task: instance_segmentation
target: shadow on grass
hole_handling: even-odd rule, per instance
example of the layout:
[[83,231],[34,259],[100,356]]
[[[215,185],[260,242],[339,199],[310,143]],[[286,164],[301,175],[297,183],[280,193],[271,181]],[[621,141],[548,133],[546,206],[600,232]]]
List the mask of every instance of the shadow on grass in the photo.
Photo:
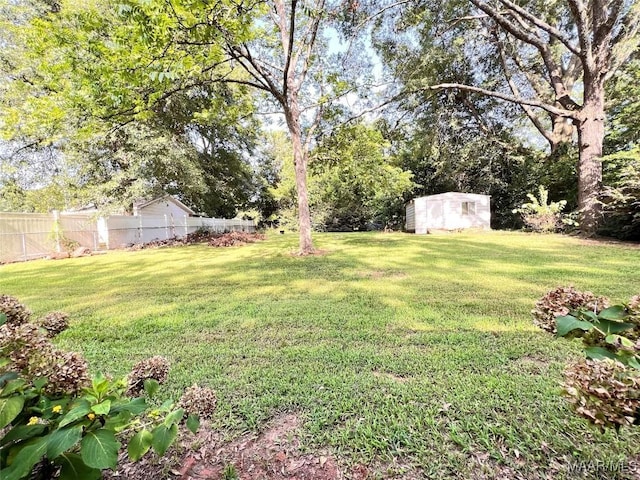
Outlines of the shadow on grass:
[[638,283],[639,252],[587,247],[567,238],[492,233],[418,237],[399,234],[318,234],[316,243],[329,254],[316,257],[292,257],[297,238],[287,235],[241,248],[221,249],[199,246],[128,252],[57,262],[38,262],[0,267],[0,290],[17,296],[39,312],[60,309],[72,312],[72,327],[57,340],[64,347],[83,350],[95,369],[123,375],[136,360],[160,353],[171,359],[172,369],[165,392],[173,395],[195,382],[215,388],[220,403],[213,425],[234,433],[257,428],[278,411],[301,411],[309,445],[328,445],[354,462],[400,457],[442,476],[451,471],[472,472],[474,452],[483,452],[532,479],[549,467],[549,457],[605,461],[640,453],[637,433],[623,432],[619,437],[597,434],[569,412],[558,391],[565,362],[579,355],[576,345],[551,338],[531,326],[528,313],[538,296],[561,282],[626,300]]

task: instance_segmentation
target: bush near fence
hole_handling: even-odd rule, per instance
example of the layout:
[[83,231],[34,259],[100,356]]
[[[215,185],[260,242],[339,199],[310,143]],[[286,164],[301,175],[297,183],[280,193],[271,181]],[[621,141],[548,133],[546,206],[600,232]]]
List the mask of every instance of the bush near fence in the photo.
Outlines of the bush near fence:
[[121,248],[129,245],[173,238],[181,238],[200,229],[221,233],[229,231],[255,232],[255,224],[251,220],[207,218],[203,217],[187,217],[175,218],[171,215],[137,216],[116,215],[98,218],[91,214],[71,214],[54,212],[50,214],[16,213],[8,213],[0,212],[0,263],[5,263],[44,257],[56,252],[60,252],[81,246],[95,250]]

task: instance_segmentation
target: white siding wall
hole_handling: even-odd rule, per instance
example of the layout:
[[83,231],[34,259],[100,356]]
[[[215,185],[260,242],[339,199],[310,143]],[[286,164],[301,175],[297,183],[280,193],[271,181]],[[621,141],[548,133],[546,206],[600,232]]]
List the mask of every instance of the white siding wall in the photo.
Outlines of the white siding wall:
[[176,220],[181,219],[189,213],[174,203],[165,199],[163,199],[156,202],[154,202],[140,209],[138,214],[144,216],[160,216],[165,215],[169,216],[173,215]]
[[415,234],[424,234],[428,233],[428,217],[427,204],[426,197],[423,197],[415,199]]
[[[475,228],[490,228],[490,197],[483,195],[460,194],[459,196],[452,197],[447,199],[446,217],[446,229],[452,230],[456,229]],[[463,213],[463,202],[470,202],[475,204],[475,212]]]
[[[424,234],[431,230],[452,230],[470,228],[490,229],[490,196],[477,194],[471,194],[456,192],[447,193],[417,198],[407,205],[407,225],[409,225],[410,204],[414,206],[414,221],[416,234]],[[469,202],[475,204],[475,212],[463,212],[463,202]],[[413,230],[407,227],[408,232]]]
[[405,230],[409,232],[415,232],[416,225],[415,224],[415,203],[412,201],[406,205],[406,215]]
[[[445,225],[446,218],[443,213],[444,211],[445,204],[442,199],[437,198],[433,199],[426,198],[425,201],[427,211],[427,215],[425,219],[425,225],[427,230],[432,229],[442,229],[446,228],[446,223]],[[426,230],[424,233],[428,233]]]

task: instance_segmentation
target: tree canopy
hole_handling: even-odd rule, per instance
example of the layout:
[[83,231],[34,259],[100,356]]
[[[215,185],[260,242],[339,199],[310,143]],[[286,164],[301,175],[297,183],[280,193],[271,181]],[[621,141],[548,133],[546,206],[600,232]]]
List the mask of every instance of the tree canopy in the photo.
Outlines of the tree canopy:
[[[62,0],[4,0],[0,5],[2,16],[0,64],[0,111],[2,208],[41,209],[53,206],[94,202],[104,207],[130,205],[135,199],[163,192],[174,193],[200,212],[224,217],[257,208],[269,219],[280,209],[296,212],[301,254],[313,252],[311,229],[391,224],[411,195],[457,190],[491,194],[496,227],[517,226],[511,210],[540,185],[548,186],[552,200],[565,199],[582,213],[582,230],[592,234],[602,221],[601,210],[627,212],[618,217],[621,226],[633,222],[637,142],[635,88],[640,7],[632,0],[571,0],[525,3],[508,0],[387,1],[227,0],[91,0],[81,3]],[[274,130],[285,130],[288,139],[279,138],[277,152],[263,148]]]

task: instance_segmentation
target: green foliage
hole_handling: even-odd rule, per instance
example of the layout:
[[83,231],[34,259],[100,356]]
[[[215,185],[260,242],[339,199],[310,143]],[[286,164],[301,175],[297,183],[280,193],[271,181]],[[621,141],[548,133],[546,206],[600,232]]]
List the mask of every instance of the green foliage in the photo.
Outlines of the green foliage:
[[310,190],[315,194],[312,211],[315,215],[315,222],[327,230],[365,230],[372,227],[382,228],[393,220],[386,215],[394,203],[402,205],[403,195],[413,187],[412,173],[404,170],[397,165],[397,160],[390,155],[390,145],[376,126],[359,123],[338,128],[330,137],[324,139],[312,155],[310,170],[312,177]]
[[533,231],[541,233],[550,233],[558,231],[565,225],[577,225],[577,223],[569,217],[561,213],[567,203],[564,199],[557,202],[549,201],[549,192],[544,186],[540,185],[537,197],[530,193],[526,194],[531,202],[522,204],[519,208],[512,211],[515,213],[520,213],[526,226]]
[[[364,230],[375,228],[380,229],[393,221],[392,214],[394,207],[403,203],[403,195],[413,187],[412,173],[401,168],[396,158],[391,155],[389,142],[385,140],[380,130],[372,125],[358,123],[337,128],[331,135],[323,139],[311,154],[308,183],[313,224],[316,230]],[[274,134],[271,152],[277,174],[275,181],[276,186],[270,190],[280,209],[280,225],[289,229],[294,229],[297,208],[294,171],[288,148],[288,141]]]
[[[98,479],[101,469],[115,469],[121,444],[119,440],[129,438],[127,449],[132,460],[138,460],[147,453],[150,445],[158,455],[163,455],[177,436],[177,424],[182,417],[182,410],[170,410],[164,419],[156,415],[149,415],[155,410],[141,398],[133,399],[123,396],[127,384],[123,381],[111,381],[101,377],[93,378],[91,386],[85,389],[78,395],[51,396],[45,391],[46,382],[28,382],[18,377],[3,384],[0,394],[0,418],[2,426],[9,426],[1,440],[0,455],[3,478],[16,479],[25,478],[36,464],[42,461],[51,462],[60,469],[61,478],[75,478],[79,480],[92,476]],[[157,425],[151,434],[148,430],[153,425]]]
[[[555,329],[557,337],[581,338],[584,352],[587,360],[569,365],[565,370],[564,393],[575,408],[576,412],[600,428],[629,426],[640,423],[640,296],[633,297],[627,305],[615,305],[604,308],[585,308],[587,298],[575,294],[570,297],[564,296],[565,304],[580,298],[582,305],[566,314],[556,316],[555,321]],[[540,301],[534,314],[539,311]],[[559,291],[566,291],[560,287]]]
[[[211,41],[209,47],[166,48],[163,42],[175,35],[179,26],[174,15],[185,15],[184,21],[197,21],[194,15],[210,13],[204,5],[175,3],[173,12],[165,3],[96,1],[80,3],[61,2],[58,9],[47,11],[30,2],[4,6],[2,67],[7,80],[4,85],[0,118],[0,133],[16,147],[8,150],[5,161],[9,168],[0,170],[1,209],[24,211],[47,211],[56,205],[61,209],[93,204],[104,210],[129,209],[133,201],[163,193],[176,194],[199,211],[214,216],[232,216],[249,201],[255,189],[252,171],[247,159],[256,124],[246,119],[252,110],[252,99],[243,88],[209,82],[202,65],[219,61],[222,46],[212,35],[213,29],[200,33],[199,41]],[[223,8],[216,12],[216,24],[237,32],[248,22],[237,18]],[[53,168],[40,168],[47,151],[54,160],[45,162]],[[192,15],[190,8],[201,9]],[[26,174],[38,170],[38,175]]]
[[604,159],[605,180],[607,184],[602,193],[603,208],[605,214],[600,233],[625,240],[640,240],[640,147],[637,146],[630,150],[608,155]]
[[237,471],[234,465],[232,464],[227,464],[224,469],[222,475],[221,480],[238,480],[239,478]]
[[640,357],[635,343],[640,337],[640,323],[634,315],[633,309],[625,305],[614,305],[604,309],[597,313],[591,310],[583,309],[574,310],[568,315],[558,316],[556,319],[557,337],[582,338],[586,356],[590,359],[599,360],[606,358],[612,359],[630,367],[640,369]]
[[[0,322],[1,354],[9,357],[0,359],[0,448],[0,469],[3,473],[2,479],[17,480],[27,478],[34,468],[44,469],[46,478],[56,475],[64,479],[84,480],[101,477],[101,470],[116,468],[122,440],[126,442],[130,459],[137,461],[152,448],[161,457],[177,438],[179,423],[184,415],[184,409],[175,407],[170,400],[157,409],[147,404],[144,398],[130,398],[126,394],[128,384],[125,380],[110,380],[98,375],[82,388],[63,388],[59,385],[50,386],[49,379],[37,375],[24,366],[37,361],[40,350],[50,350],[53,365],[57,362],[55,358],[66,355],[50,347],[48,342],[32,324],[21,322],[21,310],[6,297],[2,308],[11,314],[11,323],[5,322],[9,317],[3,312],[3,322]],[[147,380],[143,387],[149,399],[156,393],[159,382]],[[60,368],[67,369],[66,375],[83,377],[84,371],[71,363]],[[198,420],[191,417],[188,421],[190,431],[197,431]],[[29,337],[36,337],[29,343]]]

